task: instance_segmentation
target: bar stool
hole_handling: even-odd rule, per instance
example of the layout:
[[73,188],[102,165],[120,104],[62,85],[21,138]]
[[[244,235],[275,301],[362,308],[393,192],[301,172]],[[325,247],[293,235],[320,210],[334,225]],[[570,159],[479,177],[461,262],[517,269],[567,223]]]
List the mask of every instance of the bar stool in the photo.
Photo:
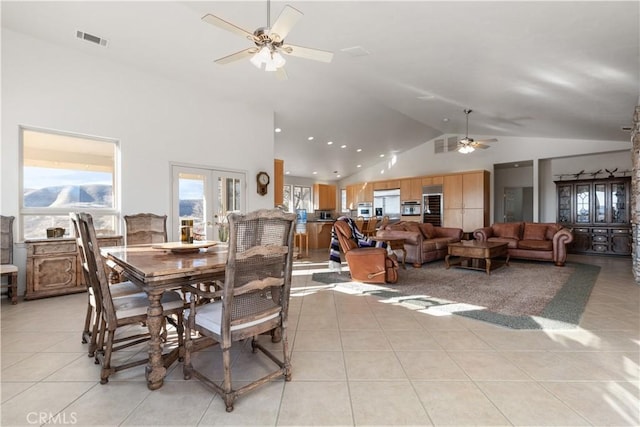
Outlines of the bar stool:
[[302,258],[302,248],[303,242],[304,240],[305,252],[305,256],[308,257],[309,255],[308,235],[307,232],[296,232],[294,235],[294,248],[297,247],[298,249],[298,258]]

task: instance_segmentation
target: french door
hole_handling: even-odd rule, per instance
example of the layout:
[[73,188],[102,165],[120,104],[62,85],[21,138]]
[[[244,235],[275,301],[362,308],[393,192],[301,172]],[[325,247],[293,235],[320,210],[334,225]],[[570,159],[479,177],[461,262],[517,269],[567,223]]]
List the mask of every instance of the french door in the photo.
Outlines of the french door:
[[194,240],[219,240],[219,230],[226,219],[226,215],[230,212],[245,212],[246,200],[246,176],[245,172],[219,170],[211,168],[176,165],[172,165],[172,183],[173,187],[172,212],[172,225],[170,235],[173,240],[179,240],[179,233],[180,221],[184,219],[192,219],[194,225],[193,232]]

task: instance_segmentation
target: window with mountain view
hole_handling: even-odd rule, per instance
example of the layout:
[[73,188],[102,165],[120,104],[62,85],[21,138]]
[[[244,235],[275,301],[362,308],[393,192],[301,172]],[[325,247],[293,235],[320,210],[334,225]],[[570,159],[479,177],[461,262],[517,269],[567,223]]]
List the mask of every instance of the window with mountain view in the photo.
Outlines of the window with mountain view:
[[78,211],[88,212],[92,214],[98,235],[112,235],[117,233],[119,214],[116,193],[116,163],[117,141],[41,130],[21,128],[22,156],[22,177],[21,234],[23,239],[47,238],[47,228],[61,227],[65,229],[65,237],[73,236],[69,219],[69,212]]

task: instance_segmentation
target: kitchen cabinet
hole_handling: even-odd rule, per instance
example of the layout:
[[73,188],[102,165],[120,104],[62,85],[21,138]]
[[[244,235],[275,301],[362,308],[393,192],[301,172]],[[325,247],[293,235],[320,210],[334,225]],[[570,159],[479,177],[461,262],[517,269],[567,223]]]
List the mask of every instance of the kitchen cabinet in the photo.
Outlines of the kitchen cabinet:
[[[72,238],[63,238],[61,239],[44,239],[26,240],[25,244],[27,251],[26,274],[26,300],[67,294],[86,291],[86,285],[77,251],[76,240]],[[103,247],[124,245],[122,236],[98,237],[99,246]]]
[[444,177],[442,176],[430,176],[428,177],[422,177],[421,180],[422,182],[422,186],[426,186],[443,185]]
[[357,207],[357,185],[347,185],[346,188],[346,198],[347,208],[350,210],[355,210]]
[[490,178],[489,171],[475,171],[458,174],[446,175],[443,178],[443,225],[446,227],[462,228],[464,232],[472,232],[476,229],[489,225]]
[[280,159],[274,159],[274,206],[278,206],[284,204],[284,161]]
[[400,193],[401,201],[422,201],[422,178],[408,178],[400,180]]
[[555,181],[557,197],[557,222],[568,228],[573,229],[574,240],[568,247],[570,253],[593,253],[613,255],[630,255],[632,241],[629,206],[630,201],[631,177],[614,177],[610,178],[577,180],[569,181]]
[[401,185],[401,181],[399,180],[389,180],[385,181],[377,181],[373,183],[373,190],[399,189]]
[[314,210],[325,210],[336,211],[336,185],[320,184],[313,184]]
[[374,190],[373,184],[369,182],[361,183],[358,190],[358,203],[373,203],[373,188]]
[[329,249],[331,241],[331,232],[333,225],[333,221],[313,221],[311,222],[307,222],[306,226],[309,242],[309,249]]

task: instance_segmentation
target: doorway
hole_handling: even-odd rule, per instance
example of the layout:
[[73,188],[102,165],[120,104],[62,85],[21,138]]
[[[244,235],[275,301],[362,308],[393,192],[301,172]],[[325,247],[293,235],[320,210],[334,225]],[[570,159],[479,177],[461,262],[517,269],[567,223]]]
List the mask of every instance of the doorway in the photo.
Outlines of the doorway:
[[218,170],[213,168],[172,165],[172,183],[173,187],[172,196],[172,226],[169,234],[173,236],[173,240],[177,240],[179,234],[180,220],[185,219],[193,219],[193,230],[194,240],[219,240],[219,230],[226,221],[226,215],[231,212],[244,212],[246,204],[246,176],[245,172]]
[[533,221],[534,215],[534,194],[533,161],[523,161],[498,164],[494,164],[494,199],[493,222],[497,223],[504,222]]
[[533,221],[533,187],[505,187],[503,197],[504,204],[503,213],[503,222],[518,222],[522,221],[531,222]]

